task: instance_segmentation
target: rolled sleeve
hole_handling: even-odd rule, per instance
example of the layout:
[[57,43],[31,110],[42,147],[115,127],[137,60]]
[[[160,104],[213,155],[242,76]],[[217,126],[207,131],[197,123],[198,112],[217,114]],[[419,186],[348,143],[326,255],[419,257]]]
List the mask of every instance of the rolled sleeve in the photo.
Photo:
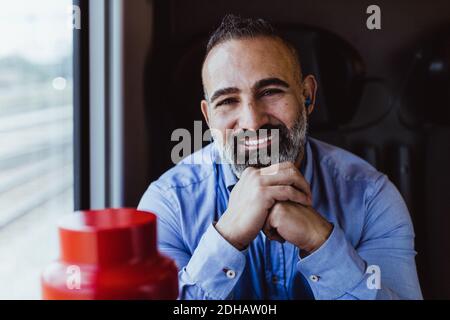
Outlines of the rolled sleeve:
[[225,299],[229,296],[242,274],[245,267],[247,250],[240,251],[223,238],[216,229],[212,223],[202,237],[187,266],[185,267],[186,273],[194,283],[207,293],[210,298],[215,299]]
[[297,263],[297,270],[303,274],[308,281],[316,299],[335,299],[343,295],[359,284],[365,277],[366,263],[358,254],[345,237],[344,233],[339,226],[334,225],[332,232],[324,244],[318,249],[303,259],[298,255],[299,260]]

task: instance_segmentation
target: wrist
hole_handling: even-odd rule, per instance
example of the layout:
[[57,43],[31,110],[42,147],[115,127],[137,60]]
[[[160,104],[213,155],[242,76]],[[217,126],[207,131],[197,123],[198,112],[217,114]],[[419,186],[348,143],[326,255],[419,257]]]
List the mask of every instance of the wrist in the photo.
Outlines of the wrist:
[[315,232],[314,233],[311,239],[308,244],[300,248],[302,253],[304,256],[308,255],[312,253],[318,249],[324,244],[331,234],[333,229],[333,224],[327,221],[324,221],[320,228]]
[[243,242],[233,235],[233,231],[231,230],[229,231],[227,227],[219,220],[218,222],[213,224],[218,233],[228,242],[240,251],[244,250],[247,246],[247,244],[243,243]]

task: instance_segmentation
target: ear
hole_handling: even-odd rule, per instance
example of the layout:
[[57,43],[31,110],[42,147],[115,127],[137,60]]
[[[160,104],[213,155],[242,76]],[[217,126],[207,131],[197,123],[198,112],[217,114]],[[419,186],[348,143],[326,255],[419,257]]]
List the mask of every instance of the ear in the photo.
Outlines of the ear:
[[201,103],[201,110],[205,120],[209,127],[210,127],[209,120],[209,113],[208,102],[206,100],[202,100]]
[[309,106],[307,112],[309,116],[312,112],[315,106],[317,87],[317,83],[315,78],[313,75],[309,75],[304,78],[303,83],[303,93],[304,99],[308,98],[309,96],[311,103]]

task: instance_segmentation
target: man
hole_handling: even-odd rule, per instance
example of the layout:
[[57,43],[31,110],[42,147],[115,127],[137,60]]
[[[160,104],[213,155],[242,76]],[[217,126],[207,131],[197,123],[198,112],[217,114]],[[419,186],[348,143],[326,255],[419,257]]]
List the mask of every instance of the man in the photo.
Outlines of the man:
[[[180,299],[422,299],[415,265],[414,232],[408,211],[398,191],[387,177],[359,158],[341,149],[308,137],[306,133],[308,115],[313,111],[317,86],[313,75],[302,76],[300,61],[293,47],[277,35],[269,24],[263,20],[242,19],[231,15],[225,17],[221,25],[210,38],[202,70],[205,98],[200,105],[206,121],[213,132],[214,142],[181,162],[149,186],[138,207],[158,214],[158,241],[161,252],[174,259],[179,269]],[[259,153],[274,142],[278,142],[278,160],[263,164]],[[275,135],[264,136],[258,133],[272,129],[277,130],[279,140],[273,142]],[[191,164],[199,155],[204,161],[199,164]],[[256,134],[243,137],[248,132]],[[243,155],[244,161],[236,161]]]

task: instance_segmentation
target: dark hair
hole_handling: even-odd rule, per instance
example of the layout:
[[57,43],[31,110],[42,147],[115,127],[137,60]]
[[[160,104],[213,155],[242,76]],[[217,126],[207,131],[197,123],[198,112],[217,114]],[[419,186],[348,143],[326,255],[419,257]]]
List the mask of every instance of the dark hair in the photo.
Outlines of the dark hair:
[[292,55],[295,63],[298,67],[299,79],[301,79],[300,63],[297,51],[293,45],[288,41],[280,36],[270,23],[263,19],[244,18],[231,14],[227,14],[223,19],[220,25],[211,35],[207,44],[205,58],[214,47],[226,41],[237,39],[261,37],[269,37],[280,41],[288,48]]

